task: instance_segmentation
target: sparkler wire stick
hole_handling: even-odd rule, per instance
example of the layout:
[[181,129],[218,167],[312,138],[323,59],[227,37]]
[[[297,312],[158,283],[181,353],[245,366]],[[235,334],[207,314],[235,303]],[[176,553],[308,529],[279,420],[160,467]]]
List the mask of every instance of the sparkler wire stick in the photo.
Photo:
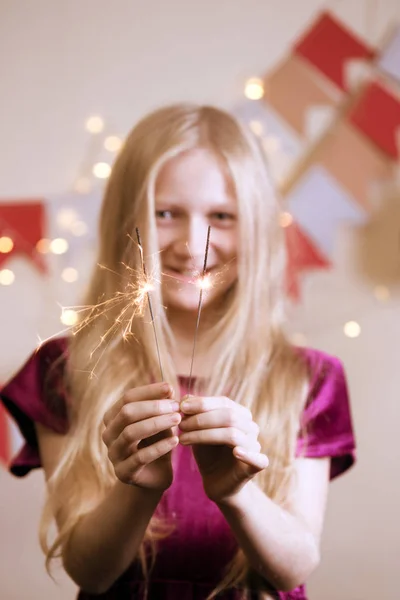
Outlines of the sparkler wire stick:
[[[163,382],[164,377],[161,360],[159,347],[153,312],[151,299],[150,294],[148,289],[146,293],[152,323],[154,334],[157,353],[159,364],[161,379]],[[140,234],[138,228],[136,228],[136,232],[139,249],[140,252],[142,269],[145,280],[147,281],[147,274],[145,262],[144,260],[143,249],[141,242]]]
[[[188,395],[190,395],[192,379],[192,375],[196,344],[202,306],[203,290],[203,286],[200,285],[199,301],[198,306],[196,326],[194,336],[193,346],[192,353],[190,370],[188,388]],[[210,231],[211,227],[209,225],[207,233],[207,239],[206,244],[204,261],[202,277],[203,282],[205,277],[207,264],[209,245],[210,235]]]

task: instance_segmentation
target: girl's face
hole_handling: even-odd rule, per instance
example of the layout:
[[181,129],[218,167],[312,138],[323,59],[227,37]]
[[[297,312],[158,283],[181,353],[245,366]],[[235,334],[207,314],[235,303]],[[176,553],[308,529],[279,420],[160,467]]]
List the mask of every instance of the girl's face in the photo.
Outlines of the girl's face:
[[167,162],[161,170],[157,179],[155,197],[156,219],[162,271],[162,280],[163,302],[169,310],[178,310],[196,313],[199,299],[199,287],[193,281],[203,270],[208,226],[211,226],[207,265],[207,273],[212,285],[203,295],[203,310],[211,308],[218,303],[237,278],[237,260],[238,232],[237,204],[233,188],[223,159],[209,149],[197,148],[181,154]]

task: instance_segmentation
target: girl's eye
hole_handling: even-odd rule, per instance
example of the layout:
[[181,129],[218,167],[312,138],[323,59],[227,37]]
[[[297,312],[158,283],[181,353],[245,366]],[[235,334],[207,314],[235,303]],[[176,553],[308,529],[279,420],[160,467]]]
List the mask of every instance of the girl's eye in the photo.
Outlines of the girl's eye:
[[217,220],[220,221],[229,221],[234,220],[234,216],[231,214],[223,212],[217,212],[219,213],[214,213],[213,217]]
[[168,219],[172,218],[173,214],[172,211],[168,210],[159,210],[157,211],[156,212],[156,218],[163,219]]

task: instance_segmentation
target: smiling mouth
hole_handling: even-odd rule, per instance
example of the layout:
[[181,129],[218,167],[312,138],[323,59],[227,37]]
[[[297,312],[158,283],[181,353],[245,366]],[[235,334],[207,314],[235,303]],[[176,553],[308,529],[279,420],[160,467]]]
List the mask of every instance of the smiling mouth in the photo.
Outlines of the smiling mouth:
[[[202,272],[195,270],[179,270],[169,267],[163,272],[168,276],[174,279],[187,282],[194,283],[202,276]],[[208,275],[216,269],[212,268],[210,269],[206,269],[205,275]]]

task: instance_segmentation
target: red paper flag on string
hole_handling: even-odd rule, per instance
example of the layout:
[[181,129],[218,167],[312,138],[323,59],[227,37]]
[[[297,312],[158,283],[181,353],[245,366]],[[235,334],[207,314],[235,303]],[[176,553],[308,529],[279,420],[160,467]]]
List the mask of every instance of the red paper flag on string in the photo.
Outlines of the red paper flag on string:
[[39,241],[44,237],[45,223],[45,208],[42,200],[23,203],[22,202],[6,203],[0,203],[0,237],[6,236],[12,239],[13,246],[10,252],[4,253],[0,253],[0,267],[11,257],[17,255],[23,255],[32,261],[41,272],[47,273],[47,266],[43,256],[37,251],[36,246]]
[[349,91],[346,79],[346,63],[353,60],[361,59],[370,60],[374,55],[374,51],[358,38],[346,27],[329,13],[325,11],[294,47],[294,52],[309,62],[340,88],[345,91]]
[[313,270],[330,268],[331,264],[327,258],[323,255],[303,232],[297,224],[293,223],[285,229],[287,253],[288,253],[288,263],[286,277],[287,293],[295,300],[300,300],[300,285],[299,281],[301,274]]
[[350,122],[354,125],[373,141],[381,150],[391,157],[395,159],[399,157],[399,151],[397,143],[397,137],[400,131],[400,97],[395,96],[391,91],[378,82],[373,82],[367,87],[357,103],[350,112],[348,118]]

